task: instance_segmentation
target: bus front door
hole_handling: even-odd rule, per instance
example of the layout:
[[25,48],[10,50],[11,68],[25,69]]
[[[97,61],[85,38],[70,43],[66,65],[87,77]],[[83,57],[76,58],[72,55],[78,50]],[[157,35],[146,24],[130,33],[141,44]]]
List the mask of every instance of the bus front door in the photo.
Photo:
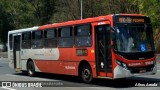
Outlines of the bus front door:
[[106,25],[99,25],[95,26],[95,38],[96,58],[97,74],[97,76],[108,77],[112,77],[112,57],[111,50],[111,46],[110,41],[111,43],[110,34],[110,25],[108,24],[104,24]]
[[20,69],[20,63],[21,65],[20,58],[20,42],[21,38],[20,40],[21,36],[22,35],[16,35],[14,36],[13,49],[13,53],[14,67],[16,69]]

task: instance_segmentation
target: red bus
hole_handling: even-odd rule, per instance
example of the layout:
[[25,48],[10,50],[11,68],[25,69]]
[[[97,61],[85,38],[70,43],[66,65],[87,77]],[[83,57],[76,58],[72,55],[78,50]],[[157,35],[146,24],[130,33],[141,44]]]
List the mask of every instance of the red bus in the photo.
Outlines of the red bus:
[[157,70],[156,65],[155,50],[154,46],[152,26],[149,17],[143,15],[137,14],[113,14],[111,15],[101,16],[97,17],[59,23],[40,26],[35,27],[9,31],[8,36],[8,52],[9,66],[13,68],[17,71],[27,71],[29,76],[34,76],[36,72],[43,72],[59,74],[71,75],[80,76],[83,81],[87,83],[91,82],[93,78],[108,78],[112,79],[129,77],[133,76],[155,74]]

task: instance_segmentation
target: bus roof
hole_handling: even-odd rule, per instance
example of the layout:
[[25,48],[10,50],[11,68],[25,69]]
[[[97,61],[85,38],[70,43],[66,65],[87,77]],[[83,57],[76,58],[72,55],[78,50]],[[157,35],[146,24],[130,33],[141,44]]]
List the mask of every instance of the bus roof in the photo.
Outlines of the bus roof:
[[39,26],[39,28],[37,29],[43,30],[44,29],[57,27],[66,26],[80,24],[88,23],[93,22],[102,21],[106,20],[111,19],[111,17],[115,15],[118,16],[145,16],[141,14],[111,14],[109,15],[101,16],[90,18],[88,18],[80,20],[70,21],[58,23],[43,25],[44,26]]
[[111,19],[112,16],[145,16],[141,14],[111,14],[109,15],[101,16],[90,18],[88,18],[80,20],[69,21],[65,22],[57,23],[49,24],[40,26],[36,26],[34,27],[21,29],[9,31],[9,34],[13,33],[17,33],[21,32],[30,31],[39,30],[37,29],[42,30],[44,30],[45,29],[57,27],[68,26],[72,25],[81,24],[93,22],[104,21],[110,19]]
[[98,16],[100,17],[88,18],[80,20],[70,21],[58,23],[50,24],[44,25],[39,27],[40,30],[43,30],[44,29],[57,27],[66,26],[79,24],[90,23],[91,22],[102,21],[107,20],[106,16]]
[[38,29],[38,26],[34,26],[36,27],[27,28],[15,30],[9,31],[9,34],[16,33],[18,33],[28,31],[33,31]]

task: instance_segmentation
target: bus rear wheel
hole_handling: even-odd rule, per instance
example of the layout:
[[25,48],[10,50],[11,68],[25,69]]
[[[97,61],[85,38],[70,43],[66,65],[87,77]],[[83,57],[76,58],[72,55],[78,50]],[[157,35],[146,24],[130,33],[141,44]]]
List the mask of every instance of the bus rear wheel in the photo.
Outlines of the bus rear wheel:
[[35,74],[35,70],[34,63],[31,61],[29,61],[27,65],[27,71],[29,76],[33,77]]
[[81,70],[81,79],[84,81],[82,82],[89,83],[93,80],[93,76],[92,71],[90,66],[86,64],[86,65],[83,66]]

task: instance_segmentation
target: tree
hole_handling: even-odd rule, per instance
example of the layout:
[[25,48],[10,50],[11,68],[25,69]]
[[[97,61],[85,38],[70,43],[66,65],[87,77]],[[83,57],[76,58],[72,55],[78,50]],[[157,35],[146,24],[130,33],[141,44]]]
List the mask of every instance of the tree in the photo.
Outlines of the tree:
[[29,1],[28,2],[31,6],[33,10],[33,14],[32,17],[34,17],[34,20],[37,25],[43,25],[49,23],[51,23],[51,20],[50,20],[55,12],[55,0],[27,0],[25,1]]
[[160,11],[159,7],[160,3],[160,0],[146,0],[148,1],[144,0],[139,1],[140,5],[139,3],[140,13],[141,13],[149,16],[151,19],[152,24],[154,33],[154,37],[156,50],[157,53],[160,53],[160,47],[159,49],[160,45],[159,43],[160,41],[160,36],[159,38],[160,34]]
[[52,17],[51,21],[54,23],[67,21],[71,20],[75,20],[80,19],[80,4],[79,0],[57,0],[55,3],[55,8],[56,12]]
[[50,23],[51,23],[50,20],[54,13],[54,0],[1,0],[0,3],[0,34],[1,32],[0,38],[3,43],[6,43],[7,41],[7,34],[9,30],[24,28],[36,26],[45,24]]
[[[0,38],[1,42],[5,43],[7,40],[6,36],[8,30],[10,30],[24,28],[42,25],[52,23],[62,22],[71,20],[75,20],[80,19],[80,1],[82,0],[0,0]],[[160,3],[160,0],[83,0],[83,18],[86,18],[98,16],[110,14],[127,13],[139,13],[150,16],[151,18],[152,24],[154,28],[154,36],[157,49],[159,47],[160,47],[159,43],[160,39],[159,37],[160,33],[160,11],[159,7]]]
[[3,45],[6,46],[7,41],[7,37],[8,31],[14,28],[11,24],[12,20],[10,17],[10,14],[6,12],[4,7],[5,3],[4,2],[6,1],[2,0],[0,3],[0,14],[1,12],[0,17],[0,40]]
[[32,25],[36,25],[34,23],[33,10],[32,6],[25,0],[6,0],[5,3],[4,7],[6,12],[10,15],[13,22],[10,22],[15,28],[16,29],[24,28],[34,26]]
[[142,0],[138,2],[141,4],[139,5],[140,11],[141,13],[147,15],[151,18],[153,26],[155,27],[153,28],[159,28],[160,24],[159,20],[160,22],[160,13],[159,15],[160,11],[159,7],[160,3],[160,0],[147,0],[147,3],[146,0]]

